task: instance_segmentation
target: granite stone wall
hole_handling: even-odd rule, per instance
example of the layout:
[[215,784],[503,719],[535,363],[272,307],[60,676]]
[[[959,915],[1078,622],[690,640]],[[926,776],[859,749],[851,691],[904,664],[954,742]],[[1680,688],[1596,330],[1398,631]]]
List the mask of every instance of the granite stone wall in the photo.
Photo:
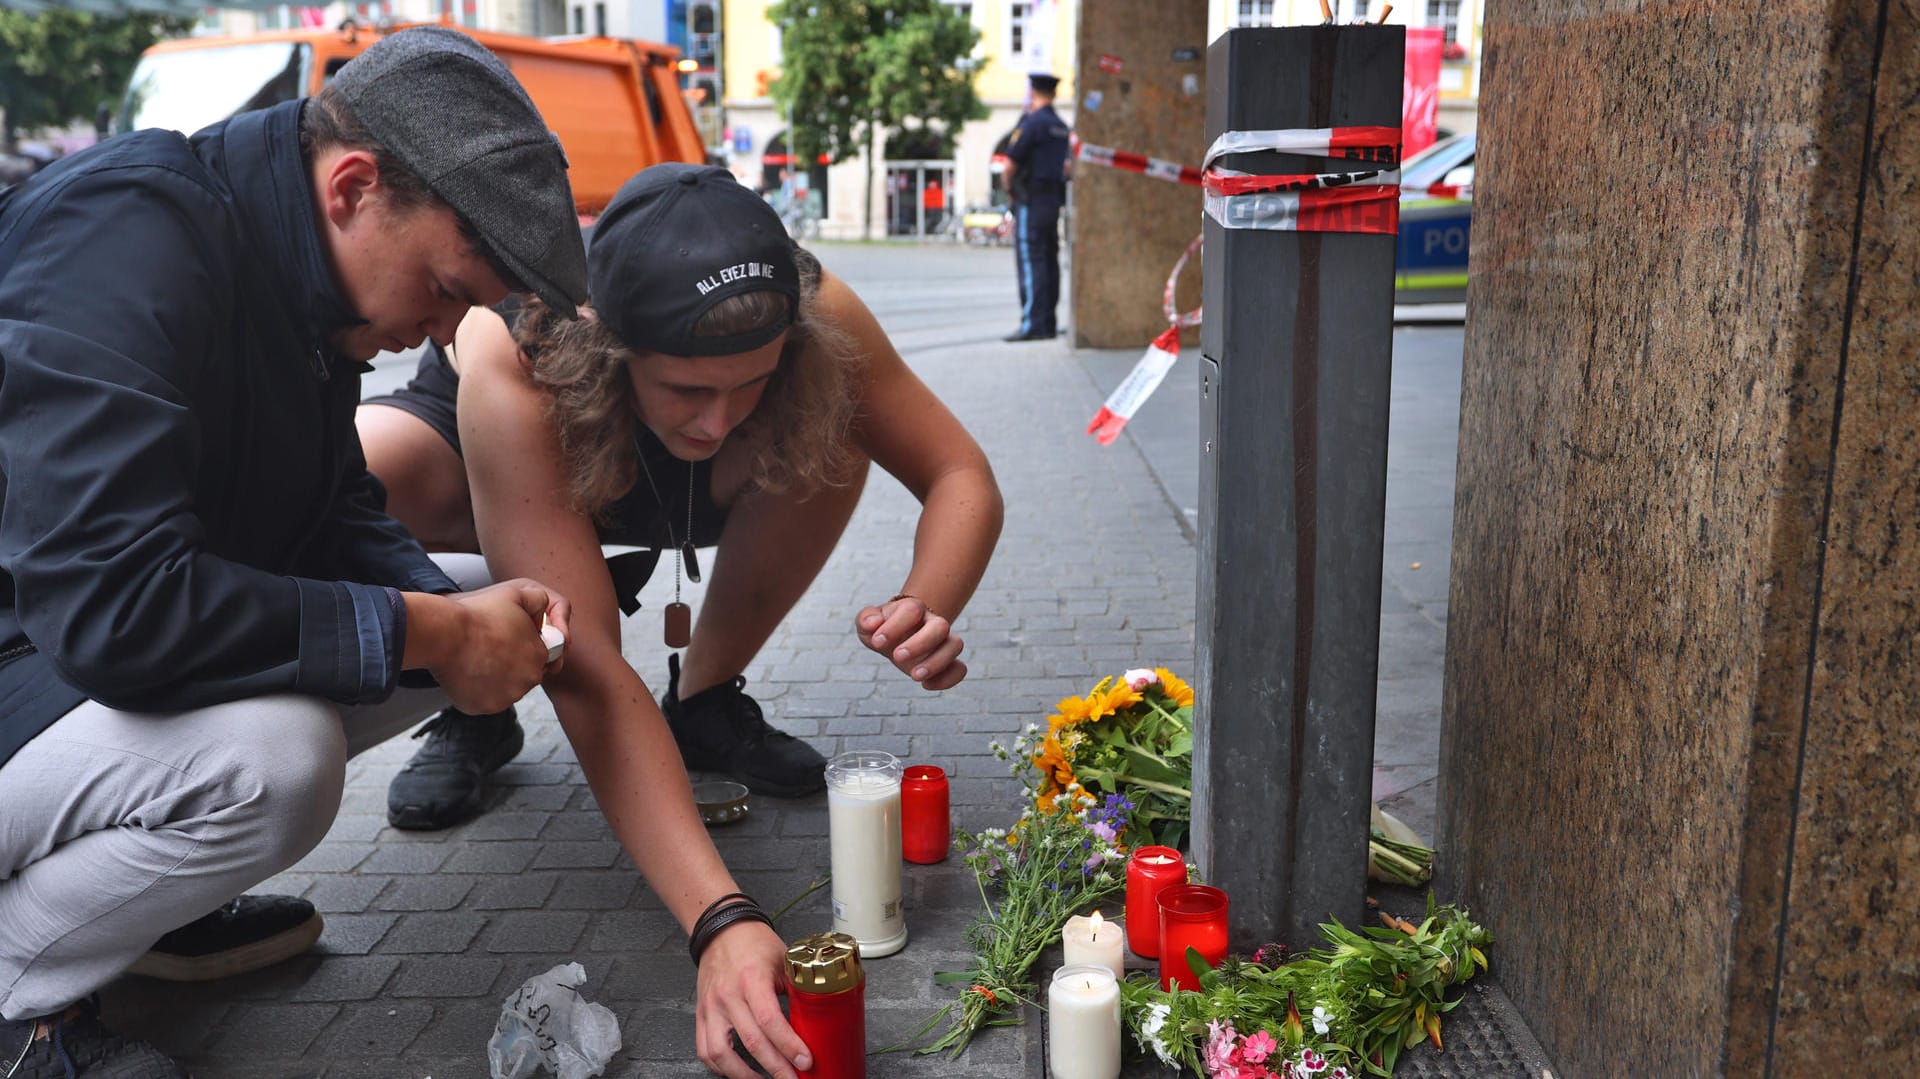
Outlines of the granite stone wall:
[[1439,821],[1440,893],[1465,900],[1499,935],[1495,973],[1566,1076],[1914,1074],[1920,1066],[1920,678],[1912,650],[1920,612],[1920,182],[1920,7],[1890,0],[1831,2],[1489,0],[1455,525]]
[[[1085,0],[1080,4],[1074,121],[1076,134],[1086,142],[1198,167],[1205,150],[1207,0]],[[1201,190],[1143,175],[1075,162],[1073,175],[1071,248],[1073,272],[1070,283],[1071,329],[1076,347],[1144,349],[1167,325],[1161,298],[1169,274],[1184,249],[1202,230]],[[1183,273],[1176,298],[1181,312],[1200,305],[1200,261],[1196,256]],[[1198,341],[1191,330],[1185,340]]]

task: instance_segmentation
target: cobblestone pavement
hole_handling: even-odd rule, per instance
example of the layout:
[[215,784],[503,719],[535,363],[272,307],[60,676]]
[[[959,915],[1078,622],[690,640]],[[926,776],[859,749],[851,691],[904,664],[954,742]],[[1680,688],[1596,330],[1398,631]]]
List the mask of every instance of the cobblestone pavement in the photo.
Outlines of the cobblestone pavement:
[[[874,747],[949,770],[958,829],[1004,825],[1013,814],[1015,785],[987,748],[1101,676],[1145,663],[1192,671],[1194,546],[1178,505],[1140,445],[1099,446],[1080,433],[1103,395],[1096,355],[1076,357],[1064,344],[1002,344],[1015,319],[1011,259],[1006,250],[824,246],[821,256],[865,297],[908,361],[973,431],[994,461],[1007,501],[1006,527],[992,567],[960,624],[972,673],[942,695],[922,691],[858,645],[849,628],[856,609],[897,592],[908,564],[917,504],[895,481],[876,473],[839,551],[745,677],[773,722],[827,752]],[[692,974],[683,936],[611,838],[545,699],[537,693],[521,706],[529,744],[501,774],[484,817],[443,833],[399,833],[384,818],[386,783],[415,747],[400,738],[353,761],[340,818],[312,855],[258,890],[304,894],[326,914],[327,928],[313,954],[252,975],[194,987],[124,978],[105,994],[109,1018],[182,1058],[201,1079],[486,1076],[485,1047],[502,1002],[522,980],[569,960],[586,966],[584,996],[613,1010],[625,1041],[607,1076],[706,1075],[693,1054]],[[963,931],[980,900],[961,865],[905,867],[909,947],[869,965],[869,1045],[902,1040],[951,995],[930,974],[964,965]],[[821,796],[796,800],[756,798],[750,818],[712,833],[743,886],[773,909],[803,892],[827,867],[826,804]],[[959,1063],[895,1054],[872,1059],[871,1076],[1039,1076],[1037,1024],[983,1034]],[[657,619],[672,577],[661,573],[630,628],[625,652],[654,687],[666,683]],[[792,938],[828,925],[825,889],[796,904],[780,926]],[[403,373],[392,361],[370,381],[369,393]],[[1437,669],[1424,706],[1438,716]]]

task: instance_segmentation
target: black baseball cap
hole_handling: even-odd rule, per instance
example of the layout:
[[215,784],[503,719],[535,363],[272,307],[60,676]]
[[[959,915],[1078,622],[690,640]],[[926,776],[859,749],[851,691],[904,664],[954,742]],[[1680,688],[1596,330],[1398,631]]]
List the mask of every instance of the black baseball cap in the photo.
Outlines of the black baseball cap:
[[[674,162],[651,166],[626,181],[595,225],[588,260],[590,292],[598,318],[629,347],[681,357],[728,355],[754,350],[770,342],[790,325],[801,294],[793,244],[775,210],[723,168]],[[695,336],[692,329],[715,304],[736,295],[769,289],[789,297],[789,315],[760,330],[723,337]]]
[[359,121],[476,230],[502,263],[551,306],[571,316],[586,296],[585,253],[561,147],[523,88],[498,57],[468,35],[443,27],[423,25],[388,35],[342,67],[331,83]]

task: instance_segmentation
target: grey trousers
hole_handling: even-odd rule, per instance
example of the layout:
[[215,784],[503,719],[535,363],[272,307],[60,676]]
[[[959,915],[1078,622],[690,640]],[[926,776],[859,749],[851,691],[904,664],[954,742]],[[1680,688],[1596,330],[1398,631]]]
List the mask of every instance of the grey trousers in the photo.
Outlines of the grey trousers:
[[[339,809],[347,760],[447,706],[442,691],[402,689],[378,705],[347,707],[312,697],[285,695],[251,699],[180,713],[129,713],[88,701],[54,723],[0,767],[0,1018],[12,1020],[49,1014],[103,987],[148,950],[162,934],[198,918],[304,857],[327,833]],[[485,583],[484,563],[476,556],[435,556],[463,588]]]

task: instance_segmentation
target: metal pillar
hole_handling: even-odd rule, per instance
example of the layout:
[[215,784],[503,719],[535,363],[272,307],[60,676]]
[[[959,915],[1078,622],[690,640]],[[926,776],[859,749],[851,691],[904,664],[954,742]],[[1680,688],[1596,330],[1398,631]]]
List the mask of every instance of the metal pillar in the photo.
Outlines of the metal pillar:
[[[1392,235],[1228,229],[1205,221],[1198,611],[1199,696],[1196,712],[1194,851],[1203,873],[1231,896],[1232,946],[1242,953],[1273,939],[1298,947],[1318,942],[1317,925],[1332,916],[1352,925],[1363,917],[1377,669],[1395,246]],[[1400,125],[1405,30],[1385,25],[1228,30],[1208,51],[1207,141],[1227,131]],[[1225,157],[1219,166],[1272,176],[1359,170],[1362,165],[1264,152]]]

